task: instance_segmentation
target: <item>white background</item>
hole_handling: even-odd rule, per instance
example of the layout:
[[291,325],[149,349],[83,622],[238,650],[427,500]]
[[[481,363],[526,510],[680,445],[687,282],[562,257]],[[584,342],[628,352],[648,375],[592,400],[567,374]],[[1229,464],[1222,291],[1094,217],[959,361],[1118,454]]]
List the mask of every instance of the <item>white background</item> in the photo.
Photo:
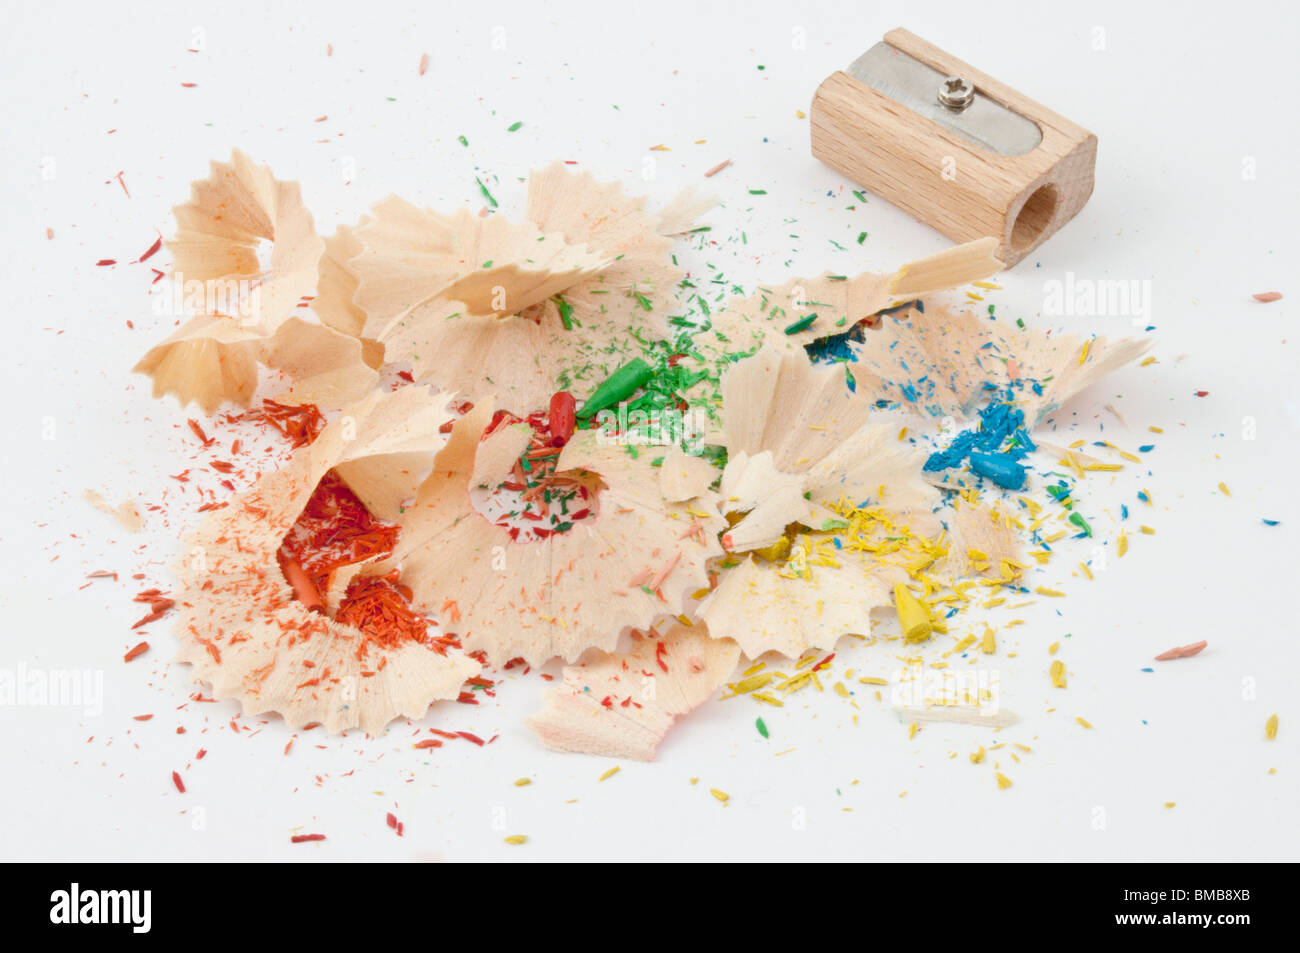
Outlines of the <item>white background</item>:
[[[95,669],[104,673],[105,708],[0,707],[0,856],[7,858],[404,859],[1297,859],[1296,439],[1300,436],[1300,385],[1294,379],[1298,190],[1294,51],[1300,41],[1296,4],[7,4],[0,42],[6,310],[0,668]],[[706,182],[726,204],[710,216],[717,246],[680,254],[695,273],[711,263],[747,287],[830,270],[889,269],[947,241],[875,197],[857,210],[843,178],[810,158],[807,120],[795,117],[828,74],[901,24],[1080,123],[1100,136],[1095,197],[1071,224],[1002,280],[998,314],[1081,333],[1131,334],[1130,319],[1041,316],[1044,280],[1151,280],[1158,364],[1129,367],[1062,413],[1057,443],[1103,435],[1127,449],[1154,442],[1149,470],[1090,479],[1082,493],[1110,566],[1094,583],[1069,574],[1088,552],[1069,548],[1042,577],[1069,597],[1019,612],[1026,625],[1001,632],[1002,704],[1023,718],[1001,736],[1034,749],[972,765],[987,728],[930,726],[908,741],[906,725],[861,692],[856,725],[845,701],[798,694],[784,710],[711,702],[670,735],[656,761],[596,783],[613,761],[541,751],[523,727],[541,680],[506,676],[497,699],[480,707],[437,707],[421,724],[501,737],[488,748],[410,749],[410,726],[381,737],[301,735],[286,758],[279,721],[230,730],[235,703],[193,704],[166,624],[150,627],[151,652],[126,666],[137,589],[167,585],[180,524],[147,512],[147,532],[128,536],[81,499],[86,487],[185,513],[192,501],[165,476],[192,464],[196,449],[175,401],[152,402],[136,358],[168,329],[149,311],[147,265],[95,268],[96,260],[138,258],[212,159],[238,146],[300,183],[320,231],[351,221],[390,191],[440,209],[480,201],[473,177],[491,176],[504,213],[519,215],[529,168],[569,158],[660,203],[729,157],[734,167]],[[1136,537],[1123,561],[1113,558],[1119,502],[1159,531]],[[895,663],[885,647],[841,649],[862,674],[887,674]],[[1048,644],[1060,640],[1070,676],[1063,692],[1046,677]],[[1209,639],[1198,659],[1159,664],[1150,657],[1172,645]],[[87,571],[112,568],[125,575],[81,589]],[[325,843],[290,846],[292,831],[325,832]],[[1153,491],[1156,507],[1136,512],[1139,485]],[[1288,298],[1267,306],[1250,293],[1280,289]],[[394,809],[407,835],[397,839],[383,824]],[[1277,741],[1263,740],[1268,715],[1281,716]],[[997,790],[992,760],[1016,785]],[[180,796],[169,783],[180,769],[190,790]],[[761,740],[752,721],[761,713],[772,732]],[[655,178],[642,182],[643,160],[655,157]],[[724,808],[707,793],[715,786],[732,796]]]

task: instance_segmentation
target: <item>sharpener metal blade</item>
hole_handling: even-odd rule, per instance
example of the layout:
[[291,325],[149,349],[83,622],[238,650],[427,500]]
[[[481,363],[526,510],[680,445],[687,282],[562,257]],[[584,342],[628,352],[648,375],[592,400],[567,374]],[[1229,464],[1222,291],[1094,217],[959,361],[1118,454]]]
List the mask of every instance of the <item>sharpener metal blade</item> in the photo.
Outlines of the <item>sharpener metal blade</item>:
[[976,145],[1002,155],[1020,155],[1033,151],[1042,140],[1042,132],[1035,122],[992,100],[977,90],[970,105],[958,111],[940,104],[938,97],[939,89],[948,76],[883,41],[871,48],[848,67],[848,74],[898,103],[931,120]]

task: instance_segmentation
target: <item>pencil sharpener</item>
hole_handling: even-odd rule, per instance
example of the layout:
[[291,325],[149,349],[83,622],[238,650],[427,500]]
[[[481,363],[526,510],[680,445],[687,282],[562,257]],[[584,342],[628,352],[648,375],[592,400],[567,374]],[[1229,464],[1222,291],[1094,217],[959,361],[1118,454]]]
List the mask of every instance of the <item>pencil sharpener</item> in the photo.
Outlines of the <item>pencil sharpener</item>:
[[816,158],[959,243],[991,235],[1000,241],[997,256],[1010,268],[1076,215],[1091,195],[1094,186],[1097,139],[1093,134],[904,29],[895,29],[848,67],[831,75],[819,86],[811,106],[811,147]]

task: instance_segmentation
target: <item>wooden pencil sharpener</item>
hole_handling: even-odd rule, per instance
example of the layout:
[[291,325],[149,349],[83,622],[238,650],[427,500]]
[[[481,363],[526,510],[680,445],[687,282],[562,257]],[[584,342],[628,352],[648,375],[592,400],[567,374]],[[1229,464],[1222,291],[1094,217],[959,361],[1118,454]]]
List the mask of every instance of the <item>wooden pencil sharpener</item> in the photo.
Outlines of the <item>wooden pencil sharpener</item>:
[[903,29],[895,29],[848,67],[831,75],[818,88],[811,107],[811,146],[816,158],[959,243],[991,235],[999,239],[998,257],[1010,268],[1076,215],[1093,193],[1097,140],[1092,133]]

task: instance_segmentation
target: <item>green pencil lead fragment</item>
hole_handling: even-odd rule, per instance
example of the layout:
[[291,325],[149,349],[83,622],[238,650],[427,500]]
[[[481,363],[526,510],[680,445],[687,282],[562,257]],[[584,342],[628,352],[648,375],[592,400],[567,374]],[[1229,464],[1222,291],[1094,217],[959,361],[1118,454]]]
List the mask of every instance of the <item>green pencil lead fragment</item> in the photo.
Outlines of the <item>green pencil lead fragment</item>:
[[555,295],[554,300],[559,311],[562,322],[566,330],[572,330],[574,322],[572,317],[573,307],[560,295]]
[[862,245],[869,234],[865,231],[860,232],[857,238],[857,244]]
[[796,321],[785,327],[784,332],[787,335],[792,335],[809,329],[816,320],[818,316],[815,312]]
[[761,717],[757,719],[755,724],[758,731],[761,736],[766,739],[770,737],[768,729],[763,719]]
[[578,412],[579,417],[589,417],[628,398],[649,381],[653,374],[652,368],[642,359],[638,357],[621,366],[606,378],[596,389]]
[[507,127],[507,132],[513,132],[518,130],[523,125],[522,121],[518,121]]
[[467,138],[463,134],[457,137],[459,142],[463,147],[468,147],[469,143]]
[[1080,512],[1073,511],[1068,518],[1071,523],[1082,529],[1086,536],[1091,537],[1092,533],[1091,528]]
[[494,209],[498,207],[498,203],[497,202],[481,179],[477,177],[475,178],[481,193],[486,201],[489,203],[490,207]]

